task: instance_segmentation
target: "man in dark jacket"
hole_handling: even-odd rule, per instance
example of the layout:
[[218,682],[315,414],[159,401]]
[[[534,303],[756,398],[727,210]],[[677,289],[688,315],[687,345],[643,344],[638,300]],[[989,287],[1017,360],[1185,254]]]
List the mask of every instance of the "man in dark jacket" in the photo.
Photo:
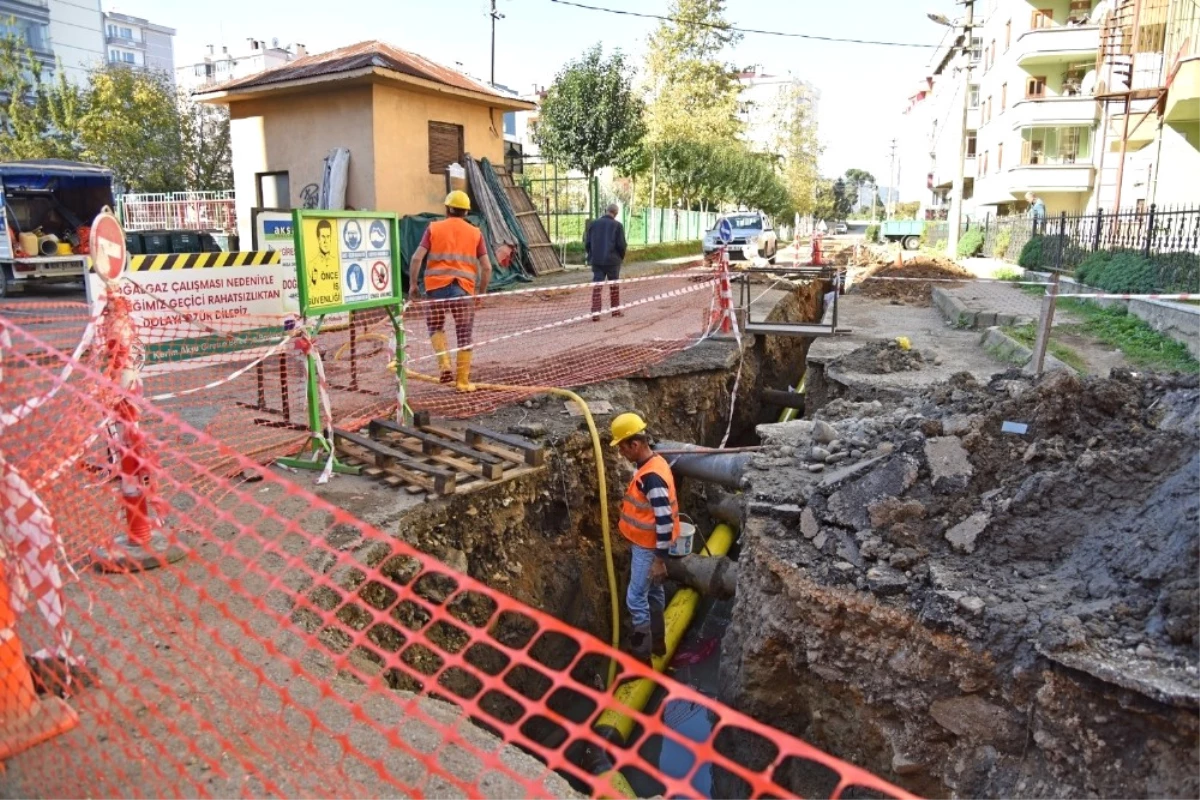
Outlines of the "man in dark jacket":
[[[606,214],[591,223],[585,235],[585,251],[593,272],[593,282],[618,281],[627,246],[623,226],[616,218],[619,209],[615,202],[607,207]],[[620,308],[619,286],[615,283],[610,286],[610,306],[614,317],[624,316]],[[602,307],[602,287],[598,286],[593,288],[592,303],[593,321],[599,321]]]

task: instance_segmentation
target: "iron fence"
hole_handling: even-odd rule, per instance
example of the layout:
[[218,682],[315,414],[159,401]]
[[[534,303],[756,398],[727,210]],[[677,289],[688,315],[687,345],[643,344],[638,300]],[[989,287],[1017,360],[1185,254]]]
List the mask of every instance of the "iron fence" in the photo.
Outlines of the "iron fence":
[[233,190],[225,191],[125,194],[118,199],[118,211],[126,230],[198,230],[219,231],[228,233],[236,230],[235,200]]

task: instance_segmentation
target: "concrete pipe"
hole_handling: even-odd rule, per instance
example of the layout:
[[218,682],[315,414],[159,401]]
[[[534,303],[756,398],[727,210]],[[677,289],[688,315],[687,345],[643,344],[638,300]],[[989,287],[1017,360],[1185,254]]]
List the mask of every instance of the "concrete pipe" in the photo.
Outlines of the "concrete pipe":
[[656,448],[664,450],[694,450],[696,454],[673,454],[665,456],[672,469],[676,474],[714,483],[732,489],[740,489],[740,481],[753,455],[749,452],[721,453],[691,444],[666,441],[657,442]]
[[698,555],[689,555],[684,557],[667,559],[667,571],[670,578],[703,594],[719,599],[728,599],[736,593],[737,574],[738,564],[727,557],[713,557]]
[[710,491],[707,506],[708,513],[715,521],[725,523],[740,529],[742,523],[742,508],[741,499],[737,496],[714,491]]

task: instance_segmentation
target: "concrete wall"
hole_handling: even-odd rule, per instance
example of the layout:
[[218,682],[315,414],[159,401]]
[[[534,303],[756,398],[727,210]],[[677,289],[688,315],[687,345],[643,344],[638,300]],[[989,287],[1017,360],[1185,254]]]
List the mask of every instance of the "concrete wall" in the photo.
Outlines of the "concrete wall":
[[256,172],[288,171],[291,206],[302,207],[303,189],[310,184],[321,185],[324,157],[336,146],[351,150],[346,205],[360,209],[376,209],[376,179],[371,106],[372,90],[370,86],[340,87],[333,91],[281,96],[232,103],[231,108],[231,134],[239,232],[245,242],[249,242],[250,210],[257,201]]
[[145,54],[145,66],[150,69],[165,72],[173,84],[175,76],[173,41],[173,35],[146,27],[143,31],[146,49]]
[[61,61],[66,79],[77,84],[86,84],[90,70],[103,64],[106,60],[106,50],[100,0],[49,0],[50,21],[49,26],[49,36],[55,57]]
[[462,125],[464,129],[464,150],[476,159],[487,158],[494,164],[503,164],[502,111],[475,104],[447,95],[421,93],[389,86],[375,85],[374,142],[378,174],[377,209],[406,214],[444,211],[445,179],[443,174],[430,174],[428,166],[428,122],[433,121]]

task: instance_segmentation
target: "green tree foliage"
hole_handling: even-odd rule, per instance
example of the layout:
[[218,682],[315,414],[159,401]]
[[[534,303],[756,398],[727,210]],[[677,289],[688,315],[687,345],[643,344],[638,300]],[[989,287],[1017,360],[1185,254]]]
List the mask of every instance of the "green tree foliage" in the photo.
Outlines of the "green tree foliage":
[[600,169],[611,166],[628,166],[642,158],[637,150],[645,132],[643,101],[631,90],[632,74],[622,53],[618,50],[606,59],[600,45],[595,45],[579,59],[569,63],[559,72],[542,103],[534,140],[549,158],[584,173],[590,179]]
[[87,86],[79,87],[66,81],[60,69],[55,80],[46,79],[44,66],[20,38],[11,33],[0,37],[0,96],[8,98],[0,104],[0,160],[62,158],[99,164],[114,170],[118,191],[140,192],[229,189],[232,183],[228,113],[224,110],[196,104],[185,98],[177,98],[167,74],[135,70],[123,65],[105,65],[92,73]]
[[736,114],[739,87],[732,74],[732,69],[719,57],[741,38],[724,18],[725,0],[672,0],[664,20],[650,37],[646,66],[649,102],[647,122],[650,143],[689,139],[730,141],[738,134],[740,126]]
[[984,233],[982,229],[974,227],[963,233],[958,242],[957,247],[957,253],[959,257],[971,257],[976,255],[982,248],[984,241]]
[[893,216],[897,219],[916,219],[920,208],[920,201],[902,202],[895,203],[893,209]]
[[854,207],[859,206],[859,199],[863,188],[875,185],[875,177],[869,172],[865,170],[854,168],[850,168],[844,174],[845,182]]
[[777,217],[792,211],[790,196],[774,167],[772,156],[752,152],[741,142],[726,143],[682,139],[665,141],[651,147],[657,166],[658,178],[672,198],[676,198],[683,207],[702,210],[724,204],[760,210]]
[[833,182],[832,191],[835,215],[835,219],[844,219],[851,213],[854,203],[854,198],[843,179],[839,178]]
[[10,31],[0,38],[0,95],[7,98],[0,106],[0,159],[13,160],[44,158],[78,158],[79,147],[73,133],[77,128],[83,102],[80,91],[61,76],[55,81],[46,81],[43,65],[22,39]]
[[790,197],[790,203],[794,210],[802,214],[812,214],[819,180],[818,161],[821,151],[818,139],[817,123],[806,87],[798,82],[792,82],[780,88],[775,109],[772,115],[772,123],[774,130],[774,150],[782,159],[782,178]]
[[230,189],[233,185],[231,158],[230,121],[227,108],[196,104],[182,92],[177,101],[179,112],[181,158],[184,170],[184,187],[190,191],[216,191]]
[[85,111],[81,119],[80,138],[84,160],[108,166],[117,175],[123,192],[159,192],[177,190],[185,184],[185,172],[181,154],[180,116],[171,86],[165,75],[133,69],[120,65],[107,65],[92,73]]

